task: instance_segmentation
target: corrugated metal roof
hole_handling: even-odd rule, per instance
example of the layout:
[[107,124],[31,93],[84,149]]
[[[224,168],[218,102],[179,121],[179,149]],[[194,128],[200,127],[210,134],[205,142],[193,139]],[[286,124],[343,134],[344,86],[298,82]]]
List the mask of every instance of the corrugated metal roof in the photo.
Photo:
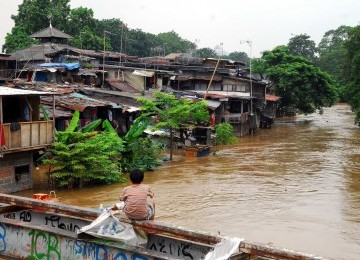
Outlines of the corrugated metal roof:
[[72,39],[73,37],[55,28],[50,25],[49,27],[35,33],[29,36],[29,37],[34,38],[53,38],[68,39]]
[[[49,57],[55,56],[59,54],[60,52],[64,52],[68,54],[69,56],[70,52],[73,52],[80,55],[81,56],[86,56],[98,58],[102,58],[104,54],[104,52],[103,51],[89,50],[76,48],[68,45],[66,48],[55,50],[46,54]],[[105,54],[106,59],[109,58],[116,59],[120,59],[120,57],[121,57],[123,61],[128,60],[134,60],[138,58],[137,56],[131,56],[123,53],[106,51]]]
[[271,94],[266,94],[266,101],[270,101],[275,102],[280,100],[282,98],[280,96],[270,95]]
[[[218,98],[235,98],[246,99],[250,99],[250,93],[240,92],[235,92],[217,91],[208,91],[207,96],[207,97]],[[190,91],[188,92],[193,92],[201,95],[205,95],[206,91],[198,91],[194,90],[196,91]]]
[[[55,111],[55,118],[65,117],[67,118],[71,118],[73,114],[72,112],[63,110],[56,108]],[[53,107],[52,107],[48,105],[43,105],[46,112],[51,119],[53,116]],[[41,110],[40,112],[40,117],[43,118],[44,116]]]
[[116,90],[118,90],[126,92],[136,93],[140,93],[140,91],[134,87],[132,86],[128,83],[124,81],[107,81],[110,86]]
[[[124,107],[120,104],[118,104],[113,102],[105,101],[99,99],[91,98],[85,95],[78,93],[72,93],[68,95],[58,96],[55,99],[55,101],[57,106],[61,106],[72,110],[77,110],[81,112],[85,110],[86,108],[91,107],[105,107],[120,108]],[[52,102],[48,99],[44,98],[42,99],[47,103]]]
[[11,55],[4,54],[0,54],[0,61],[15,61],[15,58],[10,56]]
[[154,71],[140,70],[135,70],[132,74],[134,75],[146,77],[152,77],[155,73]]
[[[202,80],[209,81],[211,80],[211,76],[198,76],[182,75],[178,75],[180,76],[176,76],[175,80],[181,81],[194,80]],[[214,75],[213,80],[214,81],[220,81],[222,80],[222,76],[218,75]]]
[[220,101],[210,100],[205,100],[205,103],[206,101],[208,107],[214,110],[220,106],[221,104],[221,102]]
[[6,87],[0,86],[0,96],[18,96],[23,95],[21,96],[28,95],[54,95],[54,93],[48,92],[38,91],[19,89]]
[[45,55],[49,53],[63,49],[71,46],[64,44],[44,43],[45,44],[41,44],[31,45],[30,47],[20,50],[11,53],[12,57],[13,57],[18,60],[23,61],[35,60],[36,61],[44,61],[48,59]]

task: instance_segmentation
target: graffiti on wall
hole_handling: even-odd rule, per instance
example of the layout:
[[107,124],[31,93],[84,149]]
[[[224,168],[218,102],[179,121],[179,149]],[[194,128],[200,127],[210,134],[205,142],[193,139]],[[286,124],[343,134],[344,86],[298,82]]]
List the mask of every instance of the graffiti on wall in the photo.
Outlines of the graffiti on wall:
[[31,238],[31,254],[27,257],[30,259],[61,259],[61,255],[59,249],[59,240],[58,236],[55,235],[47,232],[42,231],[38,231],[34,229],[33,229],[28,233]]
[[80,229],[80,225],[79,221],[75,222],[74,221],[73,219],[59,216],[57,215],[53,215],[36,212],[35,212],[27,210],[25,211],[7,213],[3,215],[3,218],[12,219],[17,219],[21,221],[31,223],[44,225],[73,232],[75,232]]
[[2,253],[6,251],[6,230],[5,226],[1,223],[0,224],[0,253]]
[[[65,237],[53,233],[35,229],[28,229],[11,226],[10,228],[0,222],[0,254],[11,256],[20,256],[27,259],[44,259],[59,260],[63,258],[70,259],[86,259],[103,260],[107,259],[122,260],[148,260],[149,258],[138,253],[126,252],[120,249],[109,246],[83,240],[78,240]],[[13,236],[9,239],[8,243],[18,243],[20,237],[22,242],[22,243],[7,247],[6,240],[7,234],[12,234]],[[7,233],[7,227],[9,230]]]

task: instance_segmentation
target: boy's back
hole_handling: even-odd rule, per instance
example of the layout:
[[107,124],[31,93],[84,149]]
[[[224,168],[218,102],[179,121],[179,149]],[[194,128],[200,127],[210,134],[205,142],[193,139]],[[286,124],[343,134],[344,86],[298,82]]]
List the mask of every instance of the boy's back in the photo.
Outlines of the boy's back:
[[131,219],[140,220],[144,220],[149,218],[149,211],[148,206],[153,207],[152,199],[154,195],[149,186],[142,184],[132,184],[124,189],[120,197],[120,200],[125,202],[124,212],[125,212],[127,216]]

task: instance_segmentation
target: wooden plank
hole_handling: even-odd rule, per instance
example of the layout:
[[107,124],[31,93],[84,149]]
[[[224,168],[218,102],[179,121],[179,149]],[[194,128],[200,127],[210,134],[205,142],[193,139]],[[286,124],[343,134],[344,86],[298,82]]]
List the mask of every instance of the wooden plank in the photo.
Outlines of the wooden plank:
[[47,124],[49,123],[45,122],[41,122],[40,125],[40,130],[39,132],[40,138],[39,140],[40,144],[48,144],[47,139],[48,139],[47,136],[48,135],[47,130]]
[[40,130],[39,128],[39,124],[41,123],[33,123],[32,122],[30,131],[31,137],[31,146],[35,146],[40,144],[39,135]]
[[19,131],[10,131],[11,147],[9,147],[9,149],[20,148],[21,146],[21,130],[17,130]]
[[30,133],[31,129],[31,123],[21,123],[21,147],[26,147],[31,146],[31,137]]

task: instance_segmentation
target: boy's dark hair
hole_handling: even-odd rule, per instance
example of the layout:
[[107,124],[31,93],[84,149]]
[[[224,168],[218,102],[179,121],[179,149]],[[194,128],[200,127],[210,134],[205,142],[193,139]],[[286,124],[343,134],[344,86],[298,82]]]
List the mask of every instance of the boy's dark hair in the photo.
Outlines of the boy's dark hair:
[[134,169],[130,171],[130,178],[131,182],[135,184],[139,184],[143,181],[144,177],[144,172],[142,170],[138,169]]

